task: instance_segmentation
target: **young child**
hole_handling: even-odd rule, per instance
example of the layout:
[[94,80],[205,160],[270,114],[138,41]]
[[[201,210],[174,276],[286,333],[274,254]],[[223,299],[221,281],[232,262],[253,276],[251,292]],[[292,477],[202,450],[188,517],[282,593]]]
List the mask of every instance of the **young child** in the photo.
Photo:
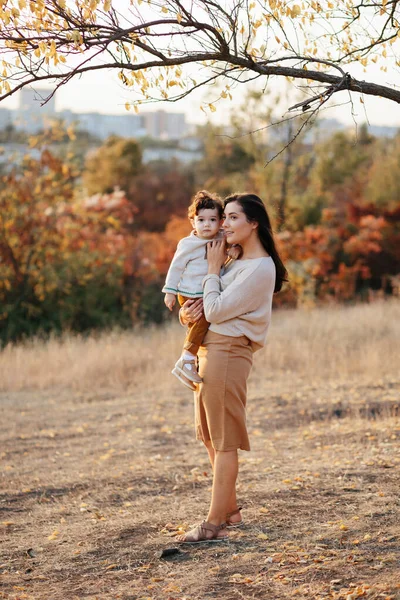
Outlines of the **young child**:
[[[195,299],[203,297],[202,282],[208,271],[208,266],[206,254],[206,246],[209,241],[224,236],[220,230],[223,216],[223,207],[221,199],[217,195],[204,191],[200,191],[194,197],[189,207],[188,212],[189,219],[193,227],[193,232],[179,242],[168,272],[165,284],[162,290],[165,295],[164,302],[171,311],[176,303],[176,296],[181,307],[189,299]],[[197,353],[209,326],[203,314],[200,320],[194,323],[189,323],[181,357],[176,363],[172,373],[187,387],[193,390],[202,380],[197,371],[196,364]]]

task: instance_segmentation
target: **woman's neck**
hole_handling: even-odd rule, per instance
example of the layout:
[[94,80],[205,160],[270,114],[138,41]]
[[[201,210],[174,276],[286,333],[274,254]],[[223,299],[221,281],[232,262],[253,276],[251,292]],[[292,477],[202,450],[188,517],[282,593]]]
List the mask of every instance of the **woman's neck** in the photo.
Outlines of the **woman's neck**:
[[243,253],[241,257],[242,260],[265,257],[268,257],[269,255],[264,248],[261,243],[257,235],[256,237],[252,237],[247,240],[242,246]]

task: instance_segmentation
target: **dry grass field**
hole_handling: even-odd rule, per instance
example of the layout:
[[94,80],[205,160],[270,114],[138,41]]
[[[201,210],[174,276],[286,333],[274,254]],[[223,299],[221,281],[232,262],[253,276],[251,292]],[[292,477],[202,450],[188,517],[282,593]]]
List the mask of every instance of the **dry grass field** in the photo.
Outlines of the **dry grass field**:
[[168,327],[127,333],[113,332],[85,339],[74,337],[7,347],[0,355],[0,598],[15,600],[163,600],[322,599],[351,600],[358,598],[400,599],[400,375],[399,371],[400,309],[399,301],[344,308],[275,312],[267,347],[257,354],[249,383],[248,420],[253,452],[240,454],[239,496],[244,505],[245,528],[231,533],[229,542],[181,548],[181,552],[162,558],[161,550],[177,546],[173,536],[205,517],[210,491],[211,475],[205,452],[194,439],[192,394],[169,374],[183,340],[183,331],[175,322]]

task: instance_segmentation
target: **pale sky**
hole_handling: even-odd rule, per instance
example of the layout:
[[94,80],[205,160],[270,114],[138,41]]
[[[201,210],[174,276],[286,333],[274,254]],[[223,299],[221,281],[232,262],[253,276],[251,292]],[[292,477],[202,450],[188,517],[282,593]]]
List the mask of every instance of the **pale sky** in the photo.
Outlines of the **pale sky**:
[[[79,79],[73,80],[59,90],[56,97],[56,106],[57,110],[69,109],[75,112],[98,112],[106,114],[127,114],[124,105],[127,100],[133,99],[132,93],[124,88],[117,77],[115,72],[98,72],[92,73],[87,73]],[[360,101],[360,94],[352,93],[354,110],[357,122],[361,123],[366,121],[364,108],[368,116],[369,122],[374,125],[400,126],[400,108],[398,104],[386,99],[364,96],[364,106]],[[147,105],[141,110],[156,110],[161,108],[173,112],[184,112],[189,123],[203,123],[208,119],[199,108],[203,101],[211,102],[218,94],[210,88],[205,88],[175,103],[156,103]],[[244,85],[239,85],[233,92],[233,102],[226,100],[221,101],[216,105],[217,111],[209,116],[213,122],[227,122],[227,116],[230,110],[242,103],[246,90]],[[320,115],[326,118],[335,118],[346,124],[354,123],[351,111],[351,106],[347,104],[326,110]],[[377,68],[369,68],[367,73],[357,73],[354,66],[350,71],[355,77],[382,84],[391,84],[388,75]],[[337,104],[347,102],[349,97],[347,92],[342,92],[335,96],[332,103]],[[1,103],[2,107],[15,108],[18,104],[18,97],[13,97]],[[285,86],[284,80],[278,78],[270,81],[270,86],[278,87],[283,90]],[[284,113],[287,106],[283,104],[276,113],[279,117]]]
[[[126,114],[125,103],[130,100],[139,99],[131,90],[124,87],[117,76],[117,69],[110,71],[101,71],[89,72],[63,86],[57,91],[56,102],[57,110],[69,109],[75,112],[97,112],[105,114]],[[352,92],[353,106],[349,103],[349,94],[345,90],[332,98],[331,104],[348,104],[334,107],[320,114],[325,118],[334,118],[346,124],[353,124],[355,119],[359,124],[367,120],[374,125],[400,126],[400,106],[395,102],[371,96],[364,96],[364,105],[360,101],[360,95]],[[231,90],[234,101],[220,100],[216,105],[217,112],[206,115],[200,110],[200,105],[205,102],[211,102],[220,95],[214,88],[201,88],[184,99],[175,103],[160,103],[148,104],[140,110],[156,110],[161,108],[173,112],[185,112],[188,123],[204,123],[208,118],[216,123],[227,123],[230,111],[242,104],[246,93],[246,85],[242,84]],[[357,79],[399,88],[399,69],[395,67],[395,61],[392,47],[386,62],[387,74],[380,69],[381,61],[376,64],[370,63],[366,73],[360,64],[346,66],[350,74]],[[269,89],[283,91],[286,97],[288,84],[294,91],[293,84],[289,84],[282,78],[270,78]],[[280,105],[275,112],[276,117],[280,118],[291,104],[298,102],[299,97],[293,94],[292,98]],[[18,104],[18,97],[12,97],[0,103],[0,107],[15,108]],[[113,5],[123,13],[126,9],[126,0],[113,0]],[[186,72],[197,79],[198,65],[186,66]],[[257,85],[261,87],[263,79],[259,78]],[[303,80],[300,85],[307,85]]]

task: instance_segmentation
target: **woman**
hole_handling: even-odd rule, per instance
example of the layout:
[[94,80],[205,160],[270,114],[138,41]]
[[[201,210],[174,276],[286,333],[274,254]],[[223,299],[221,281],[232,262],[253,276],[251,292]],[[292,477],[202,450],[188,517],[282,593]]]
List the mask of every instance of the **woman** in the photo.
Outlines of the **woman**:
[[238,473],[238,449],[250,450],[246,426],[246,384],[252,365],[252,353],[264,346],[270,320],[273,293],[281,290],[282,282],[287,280],[287,273],[276,249],[269,218],[262,200],[254,194],[235,194],[226,198],[224,205],[225,216],[223,226],[227,243],[241,245],[243,252],[241,258],[228,265],[220,278],[220,270],[225,258],[225,240],[211,241],[207,247],[208,274],[203,281],[204,294],[202,300],[188,300],[181,309],[181,321],[185,323],[199,320],[203,311],[210,326],[199,353],[199,373],[203,381],[195,395],[196,411],[196,437],[205,444],[213,469],[213,482],[211,503],[206,521],[177,539],[183,543],[195,543],[224,540],[228,537],[226,527],[241,524],[242,520],[236,497],[236,481]]

